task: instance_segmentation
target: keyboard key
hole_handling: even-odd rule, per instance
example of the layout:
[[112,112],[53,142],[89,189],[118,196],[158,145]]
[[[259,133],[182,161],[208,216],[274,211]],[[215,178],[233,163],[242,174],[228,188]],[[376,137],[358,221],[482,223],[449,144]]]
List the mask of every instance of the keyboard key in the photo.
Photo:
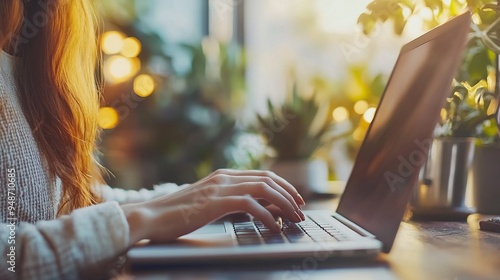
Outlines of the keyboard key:
[[313,242],[313,241],[309,236],[305,235],[303,236],[287,236],[288,240],[292,243],[306,243]]
[[240,245],[276,244],[285,243],[289,242],[294,243],[325,242],[335,242],[349,240],[349,238],[328,221],[322,219],[316,220],[307,217],[306,221],[298,223],[294,223],[287,220],[283,220],[283,224],[282,233],[276,233],[267,228],[261,221],[240,220],[233,223],[235,233]]
[[288,238],[293,237],[300,237],[309,236],[305,233],[301,232],[284,232],[284,233]]
[[258,237],[259,235],[258,233],[254,232],[236,232],[235,234],[239,237]]
[[262,241],[258,240],[242,240],[238,239],[238,244],[241,245],[258,245],[262,244]]
[[284,238],[280,235],[276,236],[264,236],[263,238],[265,243],[269,244],[276,243],[285,243],[285,242]]

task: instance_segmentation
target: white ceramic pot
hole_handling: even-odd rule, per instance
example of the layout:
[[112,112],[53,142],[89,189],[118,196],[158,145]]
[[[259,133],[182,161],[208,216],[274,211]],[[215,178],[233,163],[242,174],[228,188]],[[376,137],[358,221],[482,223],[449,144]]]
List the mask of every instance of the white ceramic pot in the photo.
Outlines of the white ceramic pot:
[[297,188],[300,193],[307,196],[315,192],[322,193],[326,191],[328,186],[328,167],[325,161],[317,159],[315,160],[273,160],[269,162],[266,168],[267,169],[274,172],[285,179]]

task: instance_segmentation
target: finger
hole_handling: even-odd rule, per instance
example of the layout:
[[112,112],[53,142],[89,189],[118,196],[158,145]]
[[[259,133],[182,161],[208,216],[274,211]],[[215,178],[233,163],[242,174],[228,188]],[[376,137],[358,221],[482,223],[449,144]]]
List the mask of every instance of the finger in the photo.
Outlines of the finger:
[[269,205],[264,207],[275,217],[284,217],[286,216],[284,212],[278,207],[274,205]]
[[281,227],[276,222],[272,214],[265,208],[252,198],[247,196],[231,196],[227,197],[221,197],[216,199],[220,204],[220,209],[226,209],[226,214],[228,210],[234,213],[237,212],[245,212],[251,214],[255,218],[263,223],[267,227],[271,230],[275,232],[281,232]]
[[157,197],[151,200],[152,201],[159,205],[166,205],[195,204],[202,205],[207,203],[207,200],[211,197],[216,196],[220,192],[221,186],[213,184],[206,184],[204,185],[192,185],[187,188],[178,191],[171,194]]
[[266,207],[270,205],[273,205],[267,201],[268,200],[262,199],[257,199],[257,200],[262,206]]
[[183,205],[178,208],[178,212],[182,217],[185,223],[185,228],[180,230],[177,234],[177,236],[188,233],[204,225],[229,214],[239,213],[243,212],[251,215],[255,218],[259,220],[271,230],[277,232],[281,231],[281,227],[276,222],[272,214],[255,200],[248,196],[226,196],[224,197],[215,197],[210,199],[209,207],[200,208],[196,205]]
[[296,209],[289,200],[287,200],[284,196],[274,189],[267,184],[262,182],[245,182],[241,183],[227,186],[221,191],[221,196],[234,196],[251,195],[254,199],[262,198],[275,205],[281,209],[291,221],[298,222],[302,221],[301,217],[296,210]]
[[230,177],[227,179],[223,179],[229,181],[233,184],[237,184],[241,183],[250,182],[260,183],[261,182],[265,183],[278,192],[283,196],[292,204],[296,212],[300,209],[299,205],[297,203],[290,193],[283,188],[283,187],[278,184],[272,179],[268,177],[262,176],[244,176],[224,175]]
[[175,207],[168,207],[161,210],[161,221],[148,238],[154,241],[170,241],[189,233],[209,223],[229,214],[240,213],[247,213],[259,220],[271,230],[278,233],[281,229],[277,224],[271,213],[252,198],[248,196],[229,196],[227,197],[213,197],[208,204],[201,207],[197,204],[182,204]]
[[281,177],[270,171],[256,170],[242,170],[224,169],[220,169],[211,174],[215,175],[220,174],[224,174],[236,176],[252,176],[269,177],[287,191],[293,197],[296,202],[301,205],[305,205],[305,201],[295,188],[291,184]]

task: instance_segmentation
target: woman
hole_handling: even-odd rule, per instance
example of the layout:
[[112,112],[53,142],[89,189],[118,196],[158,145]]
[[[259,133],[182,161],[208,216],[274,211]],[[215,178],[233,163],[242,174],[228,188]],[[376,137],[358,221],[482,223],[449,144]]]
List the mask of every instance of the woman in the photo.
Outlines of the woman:
[[[271,213],[276,212],[295,222],[303,221],[304,217],[298,206],[305,203],[293,186],[274,174],[260,171],[219,170],[197,183],[181,186],[174,193],[169,185],[156,186],[154,191],[121,191],[102,185],[98,166],[93,156],[96,152],[98,93],[94,76],[97,54],[93,14],[87,0],[1,0],[0,5],[0,161],[0,246],[2,257],[0,263],[0,279],[24,278],[31,279],[83,278],[106,271],[116,258],[140,240],[146,238],[161,242],[175,239],[229,213],[248,212],[274,231],[280,230]],[[266,201],[266,208],[256,201]]]

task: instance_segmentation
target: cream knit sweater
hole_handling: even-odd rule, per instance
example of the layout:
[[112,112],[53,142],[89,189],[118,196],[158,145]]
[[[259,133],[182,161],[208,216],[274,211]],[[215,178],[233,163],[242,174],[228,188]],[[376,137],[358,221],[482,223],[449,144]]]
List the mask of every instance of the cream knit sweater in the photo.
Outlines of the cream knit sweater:
[[142,201],[173,192],[178,189],[177,185],[171,184],[156,186],[154,191],[143,190],[139,191],[126,191],[102,186],[103,195],[106,202],[98,205],[77,210],[68,215],[56,218],[57,209],[61,196],[61,183],[59,179],[50,177],[47,170],[47,164],[36,143],[28,123],[21,109],[15,80],[13,76],[16,59],[5,53],[0,51],[0,254],[0,279],[80,279],[105,272],[113,261],[126,250],[129,240],[129,227],[119,203]]

